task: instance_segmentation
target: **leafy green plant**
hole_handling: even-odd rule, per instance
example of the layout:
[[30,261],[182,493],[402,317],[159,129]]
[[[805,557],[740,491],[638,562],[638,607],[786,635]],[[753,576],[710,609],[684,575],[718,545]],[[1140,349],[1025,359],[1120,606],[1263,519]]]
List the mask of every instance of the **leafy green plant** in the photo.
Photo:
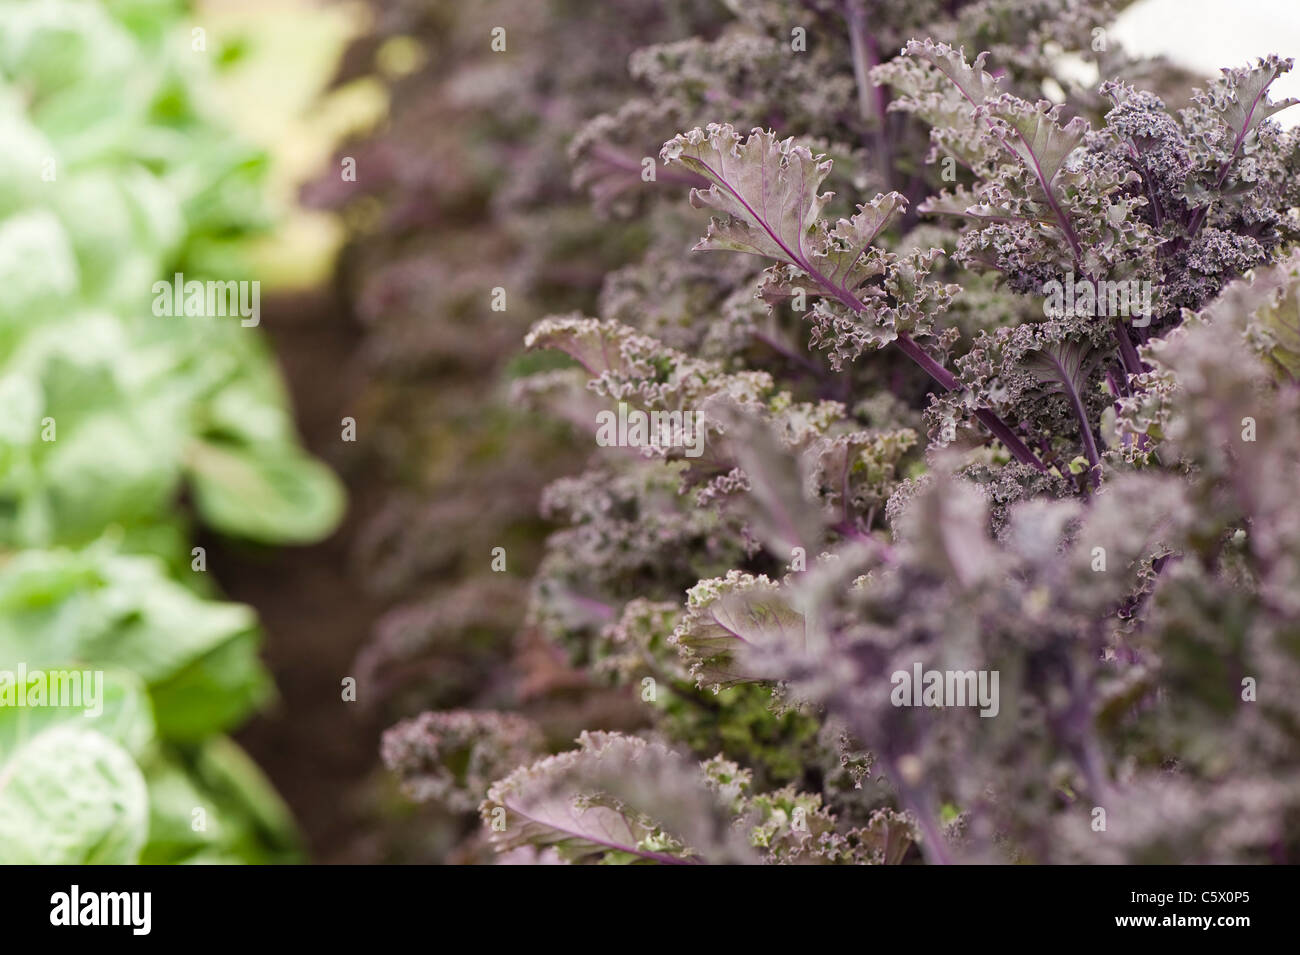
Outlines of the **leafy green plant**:
[[274,692],[256,653],[260,636],[252,609],[221,600],[190,540],[194,519],[223,534],[271,544],[317,541],[336,525],[344,503],[338,481],[300,448],[280,378],[259,331],[234,318],[156,314],[154,283],[174,277],[248,280],[238,244],[263,225],[259,190],[267,159],[212,119],[204,103],[206,58],[191,49],[183,2],[21,2],[0,11],[0,370],[0,669],[104,671],[105,712],[86,720],[80,708],[0,706],[0,862],[277,861],[295,857],[297,841],[289,815],[253,763],[225,736]]

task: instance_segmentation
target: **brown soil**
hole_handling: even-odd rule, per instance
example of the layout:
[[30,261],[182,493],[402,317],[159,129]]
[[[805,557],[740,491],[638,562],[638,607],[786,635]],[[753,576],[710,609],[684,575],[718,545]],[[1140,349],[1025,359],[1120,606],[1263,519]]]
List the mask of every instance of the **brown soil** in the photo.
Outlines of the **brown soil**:
[[310,861],[327,863],[383,861],[384,849],[376,837],[372,793],[377,787],[379,735],[383,727],[357,704],[341,700],[341,680],[351,674],[355,653],[368,636],[377,609],[349,568],[354,534],[365,507],[362,462],[348,459],[351,449],[360,447],[340,440],[340,417],[358,414],[351,405],[362,390],[362,379],[356,355],[361,334],[329,293],[313,293],[267,301],[263,320],[291,392],[299,427],[307,447],[340,472],[349,485],[349,514],[342,528],[327,541],[311,547],[268,550],[229,541],[206,540],[214,574],[230,598],[254,606],[267,633],[262,653],[281,695],[278,703],[246,725],[236,736],[285,797],[303,832]]

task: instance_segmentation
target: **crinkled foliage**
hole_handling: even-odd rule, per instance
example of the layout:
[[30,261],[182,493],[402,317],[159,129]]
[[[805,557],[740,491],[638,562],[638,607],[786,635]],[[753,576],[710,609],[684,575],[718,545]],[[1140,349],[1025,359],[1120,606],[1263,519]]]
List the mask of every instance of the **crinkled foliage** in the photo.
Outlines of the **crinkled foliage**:
[[[508,861],[849,863],[1299,861],[1300,510],[1293,504],[1300,450],[1297,137],[1276,125],[1269,87],[1291,63],[1271,56],[1196,88],[1167,66],[1088,47],[1106,6],[1077,0],[967,3],[953,16],[934,5],[769,1],[730,5],[737,18],[718,32],[651,47],[633,60],[646,94],[591,120],[574,141],[579,176],[606,210],[646,223],[645,253],[611,274],[592,309],[535,323],[527,346],[564,352],[575,364],[516,384],[516,393],[590,440],[599,410],[692,412],[703,447],[596,447],[544,495],[545,513],[558,523],[532,585],[529,620],[572,665],[642,706],[643,725],[580,735],[578,747],[528,761],[491,787],[480,809],[486,837]],[[820,76],[826,95],[798,95],[771,71],[796,11],[824,29],[791,76]],[[1048,43],[1087,59],[1105,81],[1086,86],[1058,74]],[[616,179],[620,161],[659,148],[659,179]],[[941,694],[900,693],[900,677],[938,672]],[[1104,281],[1138,289],[1120,314]]]

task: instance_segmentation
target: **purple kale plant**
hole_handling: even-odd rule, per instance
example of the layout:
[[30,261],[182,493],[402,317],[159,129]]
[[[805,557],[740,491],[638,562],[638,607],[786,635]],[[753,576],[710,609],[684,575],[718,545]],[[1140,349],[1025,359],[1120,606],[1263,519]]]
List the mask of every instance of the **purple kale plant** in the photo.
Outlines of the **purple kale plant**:
[[[935,2],[734,0],[725,17],[633,53],[623,101],[594,105],[576,84],[549,103],[554,116],[573,117],[567,155],[596,215],[584,228],[637,236],[591,302],[535,321],[525,344],[568,357],[513,380],[511,403],[561,422],[575,473],[541,493],[542,515],[556,526],[533,570],[523,628],[584,678],[573,694],[609,689],[639,714],[631,728],[595,707],[574,746],[517,715],[472,708],[420,717],[389,732],[384,755],[414,796],[463,812],[476,802],[481,824],[466,841],[506,862],[895,864],[916,862],[1145,863],[1300,862],[1300,271],[1300,137],[1279,127],[1269,88],[1292,62],[1271,56],[1203,81],[1124,52],[1105,32],[1115,5],[1078,0]],[[699,444],[665,438],[664,421],[697,429]],[[1060,71],[1068,54],[1097,77],[1083,84]],[[617,441],[601,430],[602,413],[618,416]]]

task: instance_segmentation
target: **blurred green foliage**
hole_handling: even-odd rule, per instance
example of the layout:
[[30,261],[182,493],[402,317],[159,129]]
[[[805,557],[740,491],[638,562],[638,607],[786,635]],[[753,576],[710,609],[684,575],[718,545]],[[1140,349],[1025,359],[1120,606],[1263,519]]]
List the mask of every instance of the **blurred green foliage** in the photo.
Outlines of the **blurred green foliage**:
[[253,280],[240,250],[268,224],[262,193],[269,158],[212,121],[207,101],[213,59],[229,56],[191,31],[185,4],[171,0],[17,0],[0,7],[0,565],[0,668],[104,670],[104,713],[88,720],[80,708],[0,706],[0,862],[272,862],[297,858],[297,838],[286,810],[252,762],[224,736],[273,692],[257,654],[260,633],[251,608],[218,599],[201,554],[190,549],[192,515],[221,533],[265,543],[311,542],[330,533],[341,516],[344,494],[334,475],[300,448],[282,384],[260,331],[230,317],[156,315],[153,286],[182,272],[186,279]]

